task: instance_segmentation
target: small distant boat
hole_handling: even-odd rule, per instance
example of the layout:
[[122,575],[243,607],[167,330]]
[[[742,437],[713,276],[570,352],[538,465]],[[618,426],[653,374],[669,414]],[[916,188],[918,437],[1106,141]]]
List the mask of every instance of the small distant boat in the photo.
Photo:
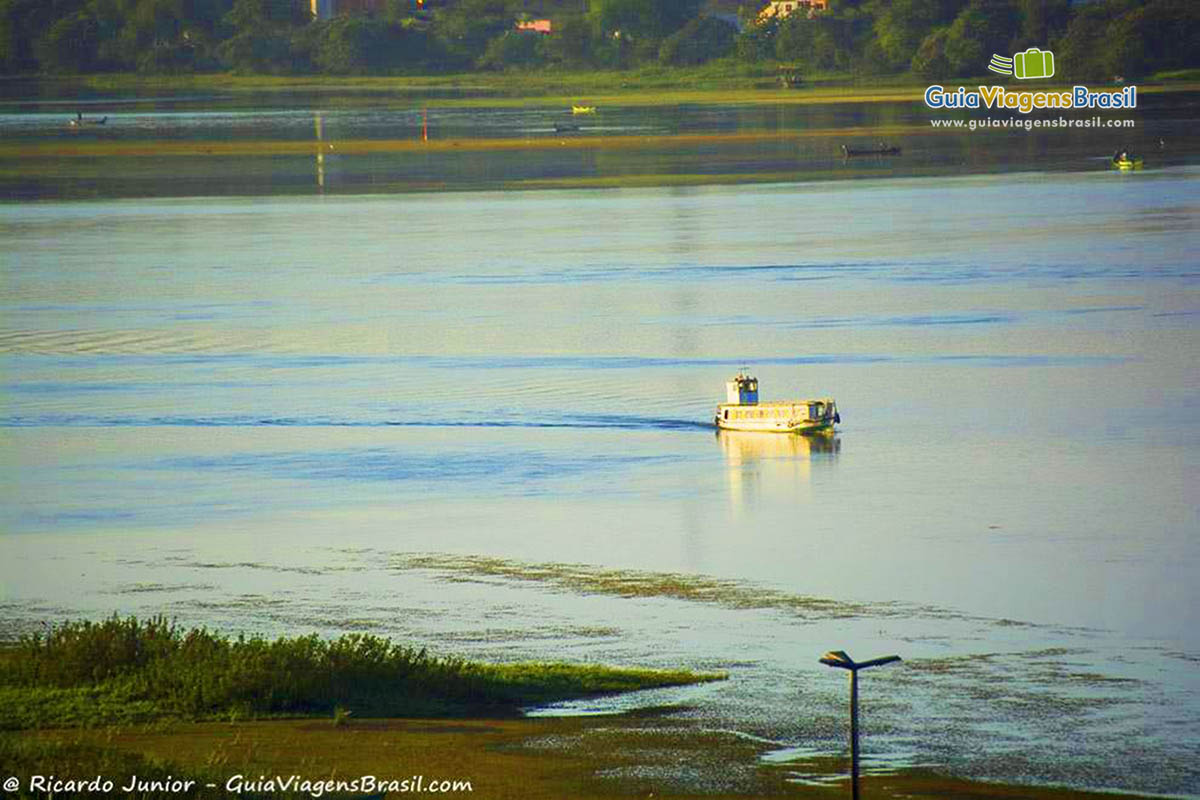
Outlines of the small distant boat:
[[886,145],[882,143],[875,148],[851,148],[845,145],[841,147],[844,157],[879,156],[896,156],[900,155],[902,151],[900,147]]
[[86,118],[81,115],[79,115],[69,121],[69,127],[81,127],[87,125],[104,125],[107,121],[107,116],[96,118]]
[[727,401],[718,405],[714,424],[720,429],[728,430],[782,433],[833,433],[834,425],[841,422],[835,401],[831,398],[809,399],[760,403],[758,399],[758,382],[756,378],[741,371],[735,377],[726,382]]
[[1130,154],[1123,152],[1117,152],[1112,159],[1112,166],[1119,170],[1128,170],[1141,169],[1143,166],[1143,157]]
[[553,126],[556,133],[580,131],[580,126],[575,124],[557,123]]
[[576,115],[587,114],[592,114],[596,113],[596,106],[588,106],[572,105],[572,113]]

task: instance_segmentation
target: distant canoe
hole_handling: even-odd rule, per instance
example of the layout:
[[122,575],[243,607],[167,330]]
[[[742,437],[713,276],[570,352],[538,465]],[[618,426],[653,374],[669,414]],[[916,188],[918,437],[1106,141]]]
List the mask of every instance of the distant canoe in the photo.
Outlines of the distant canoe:
[[577,115],[582,114],[593,114],[597,111],[595,106],[586,106],[572,105],[572,113]]
[[852,148],[842,145],[842,150],[844,157],[879,156],[896,156],[900,155],[902,151],[900,147],[890,147],[882,145],[876,148],[865,149],[863,148]]
[[1141,169],[1143,166],[1143,158],[1139,156],[1134,156],[1130,157],[1113,159],[1112,164],[1114,168],[1121,170],[1128,170]]
[[107,121],[107,116],[97,118],[89,118],[79,117],[69,120],[69,126],[74,127],[79,127],[87,125],[104,125]]

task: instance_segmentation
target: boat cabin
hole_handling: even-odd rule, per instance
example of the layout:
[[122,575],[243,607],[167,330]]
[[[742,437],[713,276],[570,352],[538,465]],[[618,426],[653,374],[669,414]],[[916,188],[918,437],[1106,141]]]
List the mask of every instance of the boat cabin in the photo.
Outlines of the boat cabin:
[[726,382],[727,396],[726,404],[747,405],[753,405],[758,403],[758,384],[757,379],[739,372],[738,375]]

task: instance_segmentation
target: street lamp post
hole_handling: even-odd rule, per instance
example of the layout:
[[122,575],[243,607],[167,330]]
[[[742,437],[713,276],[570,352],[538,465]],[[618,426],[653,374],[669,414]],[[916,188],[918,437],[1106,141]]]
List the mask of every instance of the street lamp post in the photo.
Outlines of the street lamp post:
[[856,663],[845,651],[829,651],[818,661],[828,666],[848,670],[850,677],[851,743],[851,762],[852,796],[853,800],[859,800],[859,737],[858,714],[858,687],[857,676],[860,669],[901,661],[900,656],[892,655]]

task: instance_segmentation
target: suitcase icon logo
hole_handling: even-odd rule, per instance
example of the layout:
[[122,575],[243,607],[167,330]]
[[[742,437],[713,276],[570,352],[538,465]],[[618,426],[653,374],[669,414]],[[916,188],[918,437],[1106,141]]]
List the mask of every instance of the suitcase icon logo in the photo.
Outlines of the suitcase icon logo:
[[1023,52],[1017,53],[1011,58],[994,54],[989,62],[988,69],[999,74],[1012,75],[1019,79],[1035,79],[1052,77],[1055,73],[1054,55],[1051,51],[1034,48],[1030,48]]

